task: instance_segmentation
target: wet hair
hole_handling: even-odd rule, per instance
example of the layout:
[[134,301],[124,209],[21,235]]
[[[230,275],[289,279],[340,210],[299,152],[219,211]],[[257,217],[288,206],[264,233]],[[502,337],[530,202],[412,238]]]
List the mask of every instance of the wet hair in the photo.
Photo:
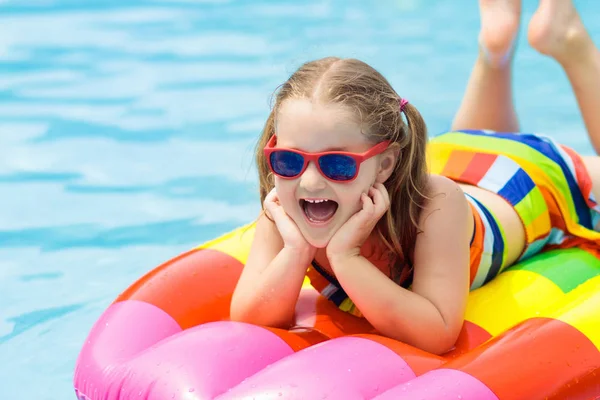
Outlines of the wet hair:
[[326,104],[337,104],[345,106],[357,118],[357,122],[368,139],[375,143],[389,140],[401,149],[392,174],[384,184],[390,195],[390,208],[375,227],[378,235],[393,257],[391,272],[394,278],[403,281],[408,277],[418,229],[419,215],[425,201],[425,188],[427,181],[427,172],[425,152],[427,139],[426,125],[418,110],[408,102],[400,111],[401,98],[383,76],[369,65],[359,60],[328,57],[302,64],[275,92],[271,111],[256,147],[256,161],[259,177],[261,204],[274,186],[274,180],[262,151],[270,138],[275,134],[276,116],[283,103],[289,99],[305,99]]

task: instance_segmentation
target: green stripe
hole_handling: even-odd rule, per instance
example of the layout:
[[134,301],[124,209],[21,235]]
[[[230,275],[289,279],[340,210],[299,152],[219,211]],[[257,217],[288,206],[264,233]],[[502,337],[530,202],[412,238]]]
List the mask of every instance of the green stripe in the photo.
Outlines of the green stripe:
[[537,273],[547,278],[557,285],[563,292],[567,293],[588,280],[596,276],[600,275],[600,260],[584,250],[573,248],[569,249],[554,250],[541,253],[529,259],[510,267],[506,270],[523,270]]
[[[508,267],[507,260],[509,250],[507,244],[506,246],[507,241],[505,231],[502,225],[496,215],[489,208],[488,211],[492,216],[492,217],[496,223],[498,229],[501,235],[502,243],[504,243],[503,250],[502,262],[499,271],[496,273],[498,274],[504,271]],[[487,275],[489,272],[489,267],[485,274]]]
[[534,220],[544,213],[548,212],[548,208],[545,200],[539,188],[536,186],[518,203],[514,207],[523,220],[523,222],[526,226],[530,226]]
[[[471,135],[460,132],[450,132],[437,136],[431,140],[431,144],[438,143],[457,144],[475,150],[484,150],[493,154],[501,154],[509,157],[513,156],[527,160],[541,168],[547,177],[551,180],[558,191],[562,193],[568,207],[571,216],[576,222],[578,219],[569,186],[560,166],[542,153],[531,147],[523,143],[503,138],[496,137],[492,135],[487,136]],[[535,177],[531,178],[537,183]],[[565,197],[564,193],[570,194]],[[556,171],[561,171],[557,175]]]

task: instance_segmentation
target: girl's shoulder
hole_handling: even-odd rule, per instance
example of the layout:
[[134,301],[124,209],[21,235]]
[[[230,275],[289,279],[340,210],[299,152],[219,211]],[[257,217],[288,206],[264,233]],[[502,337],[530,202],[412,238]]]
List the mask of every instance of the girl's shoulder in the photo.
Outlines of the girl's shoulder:
[[[458,183],[444,176],[432,174],[430,173],[425,194],[426,199],[419,217],[419,230],[424,232],[428,227],[430,231],[439,229],[435,228],[444,228],[444,225],[451,224],[462,225],[469,222],[471,217],[471,210],[464,192]],[[420,235],[416,235],[418,240]]]
[[434,205],[438,202],[440,197],[447,199],[455,199],[458,206],[465,201],[466,201],[464,193],[458,183],[447,177],[441,175],[429,174],[425,192],[426,197],[425,208],[429,206]]

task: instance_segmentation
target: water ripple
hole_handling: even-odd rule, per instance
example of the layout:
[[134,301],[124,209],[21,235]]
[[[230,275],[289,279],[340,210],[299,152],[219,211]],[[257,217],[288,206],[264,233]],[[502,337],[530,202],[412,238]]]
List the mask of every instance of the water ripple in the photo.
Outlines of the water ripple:
[[8,319],[8,322],[14,324],[12,331],[6,335],[0,337],[0,345],[21,333],[22,333],[40,324],[50,321],[50,320],[59,318],[67,314],[76,311],[83,306],[80,304],[67,305],[69,306],[40,309]]

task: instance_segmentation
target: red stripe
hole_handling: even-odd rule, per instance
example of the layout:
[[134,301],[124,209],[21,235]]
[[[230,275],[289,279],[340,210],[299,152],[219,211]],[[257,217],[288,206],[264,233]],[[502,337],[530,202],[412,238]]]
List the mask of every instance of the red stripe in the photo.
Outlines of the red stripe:
[[477,185],[479,182],[485,175],[496,160],[498,156],[493,154],[481,153],[476,153],[464,172],[463,172],[459,178],[461,181],[475,185]]
[[[585,377],[591,372],[600,368],[600,353],[593,343],[581,332],[572,326],[559,320],[547,318],[534,318],[526,321],[501,335],[494,338],[475,349],[448,363],[443,367],[458,369],[470,374],[485,384],[501,399],[541,399],[555,394],[564,388]],[[589,381],[581,381],[580,384],[591,385]]]
[[480,263],[484,247],[485,227],[483,224],[480,214],[472,203],[468,202],[470,206],[474,219],[475,225],[474,230],[474,236],[470,248],[470,286],[474,282]]
[[176,320],[183,329],[209,322],[228,319],[231,296],[241,273],[243,266],[237,259],[220,251],[209,249],[194,249],[164,263],[141,278],[120,295],[116,301],[120,301],[129,299],[143,301],[157,306]]
[[449,352],[442,355],[447,359],[453,359],[471,350],[485,342],[491,338],[491,334],[481,327],[470,321],[465,320],[462,328],[454,348]]
[[574,165],[576,175],[576,179],[579,186],[587,204],[590,208],[595,205],[589,199],[593,184],[590,176],[580,156],[573,150],[567,146],[561,145],[561,148],[567,153]]

